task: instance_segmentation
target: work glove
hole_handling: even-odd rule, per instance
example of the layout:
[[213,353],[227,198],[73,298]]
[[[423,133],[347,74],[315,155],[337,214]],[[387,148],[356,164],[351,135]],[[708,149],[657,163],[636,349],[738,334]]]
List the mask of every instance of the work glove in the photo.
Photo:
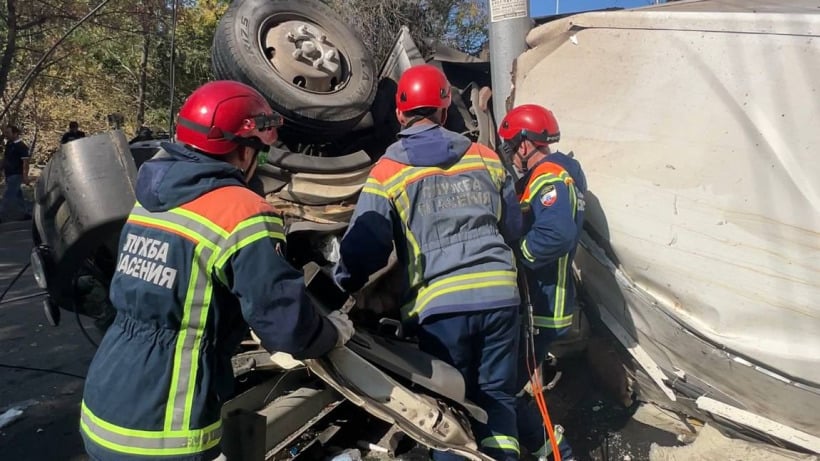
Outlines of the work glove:
[[336,348],[342,346],[349,341],[355,332],[354,326],[346,314],[340,310],[336,310],[327,315],[327,319],[333,324],[337,331],[338,335],[338,339],[336,344]]

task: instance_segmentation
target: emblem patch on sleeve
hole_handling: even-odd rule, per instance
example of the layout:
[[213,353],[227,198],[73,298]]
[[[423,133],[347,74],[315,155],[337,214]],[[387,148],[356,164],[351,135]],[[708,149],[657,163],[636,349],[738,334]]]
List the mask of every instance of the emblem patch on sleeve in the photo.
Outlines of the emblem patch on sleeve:
[[553,205],[557,200],[557,191],[554,185],[545,186],[541,192],[540,199],[541,204],[546,207]]

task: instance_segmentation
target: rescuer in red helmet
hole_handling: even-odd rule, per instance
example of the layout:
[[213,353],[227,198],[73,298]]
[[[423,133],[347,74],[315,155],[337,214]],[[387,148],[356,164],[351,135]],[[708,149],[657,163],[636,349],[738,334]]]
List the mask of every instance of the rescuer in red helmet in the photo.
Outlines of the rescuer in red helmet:
[[[359,290],[372,274],[384,266],[395,245],[399,263],[405,267],[408,276],[404,292],[403,320],[416,331],[420,349],[458,368],[466,379],[467,397],[488,412],[487,424],[474,423],[473,427],[480,449],[496,459],[505,460],[519,459],[514,405],[519,328],[519,298],[513,252],[508,245],[519,237],[521,217],[512,181],[495,152],[443,127],[451,101],[450,86],[444,74],[432,65],[420,65],[409,69],[400,77],[396,98],[396,115],[402,127],[397,140],[375,165],[361,193],[349,228],[341,243],[341,260],[335,273],[340,286],[351,292]],[[451,454],[435,453],[435,459],[452,458]]]
[[[521,207],[524,212],[524,235],[517,247],[519,266],[526,277],[533,310],[533,332],[528,359],[526,347],[522,347],[517,390],[521,390],[529,379],[533,365],[541,365],[547,356],[550,344],[571,329],[575,307],[575,293],[572,275],[572,263],[584,219],[584,195],[587,190],[586,178],[579,162],[569,155],[552,151],[550,145],[560,140],[558,121],[550,110],[536,104],[526,104],[514,108],[503,119],[498,131],[504,154],[522,175],[518,183]],[[522,448],[540,457],[549,457],[552,453],[551,443],[544,440],[544,428],[540,413],[531,398],[522,392],[517,401],[519,434]],[[571,448],[558,430],[556,436],[562,459],[573,460]]]
[[220,455],[220,405],[231,396],[234,377],[230,357],[251,326],[267,350],[291,353],[296,359],[315,358],[346,342],[353,333],[353,325],[339,310],[323,318],[306,295],[302,274],[290,266],[281,254],[285,241],[281,219],[266,201],[247,188],[247,182],[254,173],[260,152],[266,151],[276,138],[282,119],[256,90],[240,82],[216,81],[205,84],[191,94],[180,109],[175,143],[163,143],[163,152],[140,167],[136,185],[136,203],[122,231],[115,274],[110,284],[110,298],[118,313],[92,360],[86,381],[81,412],[81,430],[88,453],[96,460],[170,459],[191,461],[212,460]]

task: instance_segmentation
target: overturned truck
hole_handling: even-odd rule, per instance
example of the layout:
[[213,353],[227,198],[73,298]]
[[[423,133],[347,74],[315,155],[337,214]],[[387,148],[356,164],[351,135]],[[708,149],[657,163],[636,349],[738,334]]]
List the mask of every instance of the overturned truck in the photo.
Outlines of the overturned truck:
[[[584,164],[590,184],[585,231],[576,261],[576,281],[584,304],[563,347],[601,355],[592,336],[617,346],[619,353],[590,363],[622,402],[643,401],[716,425],[731,435],[789,449],[789,457],[820,451],[820,253],[820,163],[814,154],[820,135],[811,122],[820,118],[816,94],[820,73],[820,15],[812,2],[736,4],[718,0],[683,2],[636,10],[598,12],[543,19],[528,35],[529,50],[517,59],[512,76],[515,91],[507,104],[538,103],[550,107],[561,120],[564,145]],[[467,418],[485,419],[484,412],[464,398],[464,380],[454,368],[423,353],[404,335],[391,282],[401,275],[393,260],[352,300],[338,290],[327,275],[338,255],[338,244],[370,167],[398,132],[393,103],[395,80],[408,66],[428,61],[443,68],[455,90],[447,126],[493,148],[496,142],[488,62],[439,47],[424,57],[405,29],[379,70],[354,32],[319,1],[235,1],[220,22],[213,46],[214,75],[251,83],[288,119],[280,140],[251,186],[285,215],[290,263],[303,268],[310,296],[326,311],[349,307],[358,331],[346,348],[302,364],[262,349],[250,334],[233,359],[238,394],[224,406],[224,449],[233,459],[318,458],[342,427],[329,421],[330,414],[360,407],[376,421],[367,449],[393,456],[416,443],[481,460]],[[32,259],[38,283],[50,293],[43,306],[53,325],[59,323],[61,310],[92,317],[103,330],[113,315],[106,289],[115,268],[117,235],[133,203],[137,167],[161,149],[161,139],[128,143],[119,131],[70,142],[50,161],[37,185]],[[655,459],[687,459],[657,450]]]

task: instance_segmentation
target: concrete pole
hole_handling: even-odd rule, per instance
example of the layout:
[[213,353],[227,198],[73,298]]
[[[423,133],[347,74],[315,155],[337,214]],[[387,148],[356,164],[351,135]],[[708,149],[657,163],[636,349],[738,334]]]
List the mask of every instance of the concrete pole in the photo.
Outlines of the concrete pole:
[[494,117],[497,124],[506,114],[506,101],[511,92],[512,84],[512,66],[515,59],[527,49],[526,36],[532,26],[532,21],[530,15],[529,0],[487,0],[490,21],[489,32]]

